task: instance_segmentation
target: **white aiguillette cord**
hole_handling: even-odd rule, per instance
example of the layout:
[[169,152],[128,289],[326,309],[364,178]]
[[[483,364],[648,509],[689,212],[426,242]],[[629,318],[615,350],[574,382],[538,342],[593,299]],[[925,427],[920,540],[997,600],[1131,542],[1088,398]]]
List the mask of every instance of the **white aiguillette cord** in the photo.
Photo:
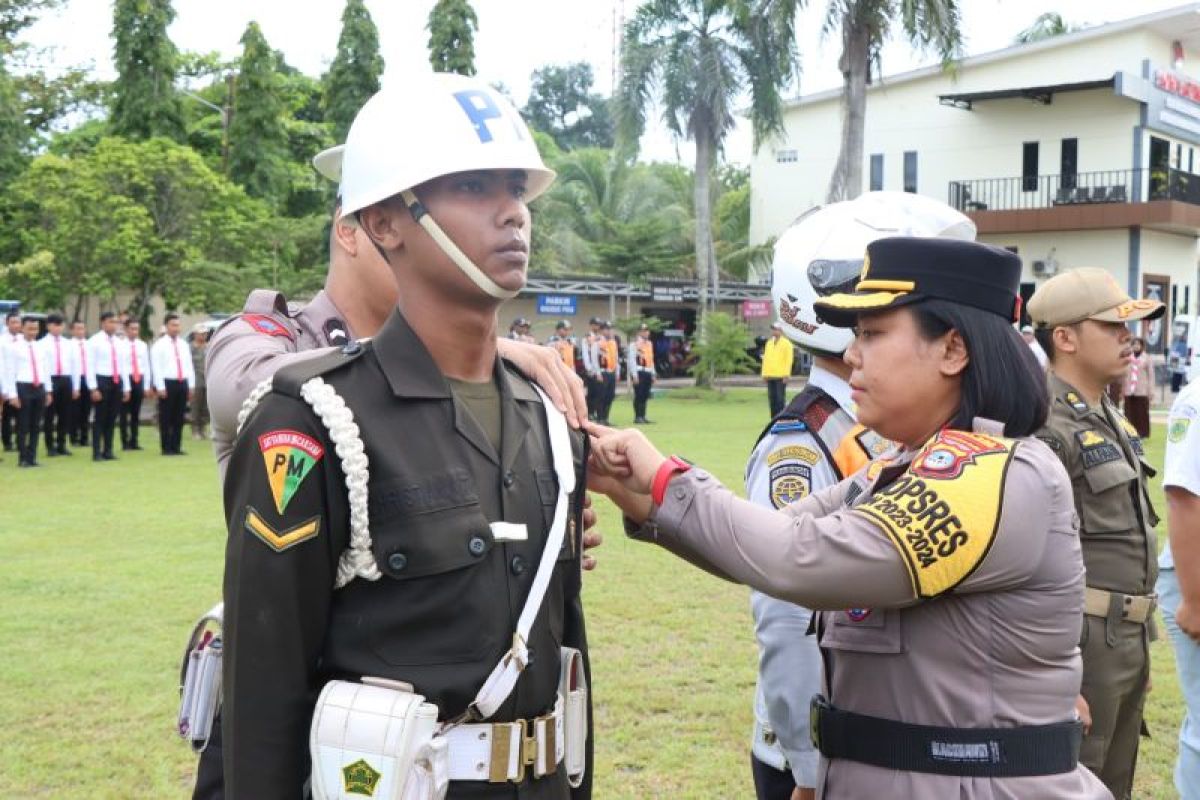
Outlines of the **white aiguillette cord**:
[[570,494],[575,490],[576,478],[568,428],[565,418],[540,388],[534,385],[543,402],[547,418],[552,460],[558,483],[558,493],[552,525],[528,596],[519,618],[512,646],[496,666],[465,713],[445,726],[443,732],[460,723],[488,719],[494,714],[510,695],[521,673],[528,664],[527,640],[534,621],[540,609],[553,572],[568,524]]

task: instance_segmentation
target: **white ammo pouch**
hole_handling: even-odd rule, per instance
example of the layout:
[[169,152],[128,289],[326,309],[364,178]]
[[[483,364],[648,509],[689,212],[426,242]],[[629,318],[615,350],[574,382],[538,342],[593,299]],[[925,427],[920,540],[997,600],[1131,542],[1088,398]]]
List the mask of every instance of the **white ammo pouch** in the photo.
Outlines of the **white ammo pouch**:
[[221,626],[223,619],[223,603],[219,603],[195,623],[185,651],[180,672],[180,688],[181,700],[177,723],[178,732],[198,753],[204,750],[212,733],[214,718],[220,706],[221,694],[222,652]]
[[[540,390],[547,416],[552,455],[559,489],[553,521],[528,598],[521,613],[510,650],[500,660],[462,717],[439,724],[439,709],[403,682],[367,677],[360,683],[334,680],[325,685],[315,707],[310,736],[312,764],[311,789],[315,800],[353,800],[367,796],[384,800],[439,800],[445,797],[449,781],[522,782],[528,773],[538,778],[555,773],[563,761],[571,786],[579,786],[586,771],[587,689],[581,652],[563,647],[559,694],[552,710],[540,718],[501,723],[485,723],[509,697],[528,660],[527,638],[545,595],[568,525],[569,497],[576,485],[567,422]],[[362,529],[366,514],[355,519],[352,507],[352,528],[358,527],[358,553],[369,540]],[[492,523],[496,539],[511,538],[510,523]],[[358,574],[366,578],[372,565],[359,564]],[[364,492],[350,499],[366,504]]]

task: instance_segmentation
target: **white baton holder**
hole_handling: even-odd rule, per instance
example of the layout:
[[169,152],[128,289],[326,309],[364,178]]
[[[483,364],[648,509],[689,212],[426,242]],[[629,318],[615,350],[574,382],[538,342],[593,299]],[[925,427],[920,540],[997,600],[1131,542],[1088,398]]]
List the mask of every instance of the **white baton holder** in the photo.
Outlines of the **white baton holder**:
[[[552,774],[565,757],[571,785],[579,785],[585,771],[586,691],[581,653],[563,647],[563,662],[574,676],[559,679],[571,691],[558,694],[553,711],[534,720],[484,724],[509,697],[529,659],[527,638],[543,602],[568,525],[570,495],[575,489],[576,477],[566,421],[538,387],[547,416],[552,457],[559,488],[552,526],[510,647],[462,716],[439,725],[439,709],[403,682],[367,677],[361,683],[331,680],[323,689],[314,711],[310,737],[313,800],[352,800],[366,796],[387,800],[443,800],[450,780],[522,781],[528,772],[537,777]],[[366,579],[377,579],[364,513],[357,515],[352,507],[352,546],[355,572]],[[327,396],[333,390],[314,379],[304,386],[305,396],[324,419],[321,407],[338,406],[341,398]],[[352,506],[366,505],[365,490],[351,493]],[[338,420],[342,429],[353,420]],[[584,731],[572,737],[572,727]],[[348,413],[343,403],[337,412]]]
[[211,736],[214,719],[221,703],[221,688],[223,603],[218,603],[194,624],[182,660],[180,670],[180,705],[177,721],[177,733],[190,744],[194,751],[201,752],[205,749]]

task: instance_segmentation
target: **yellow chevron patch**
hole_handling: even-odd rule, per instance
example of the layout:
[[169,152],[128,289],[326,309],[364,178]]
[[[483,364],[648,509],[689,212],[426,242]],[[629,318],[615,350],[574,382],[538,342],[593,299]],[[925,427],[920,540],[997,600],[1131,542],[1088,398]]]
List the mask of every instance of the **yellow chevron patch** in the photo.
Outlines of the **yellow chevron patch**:
[[267,545],[277,552],[282,552],[306,540],[316,537],[319,533],[321,520],[320,516],[314,517],[300,524],[282,532],[277,531],[259,515],[253,507],[247,506],[245,516],[245,528],[252,533]]

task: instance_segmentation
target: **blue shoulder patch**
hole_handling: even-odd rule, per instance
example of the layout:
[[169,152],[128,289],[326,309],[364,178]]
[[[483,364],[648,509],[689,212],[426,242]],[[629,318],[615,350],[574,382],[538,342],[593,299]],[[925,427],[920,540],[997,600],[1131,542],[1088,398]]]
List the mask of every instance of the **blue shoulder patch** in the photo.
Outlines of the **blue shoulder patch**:
[[803,421],[795,419],[782,419],[772,425],[770,432],[771,434],[798,431],[804,431],[808,430],[808,426]]

